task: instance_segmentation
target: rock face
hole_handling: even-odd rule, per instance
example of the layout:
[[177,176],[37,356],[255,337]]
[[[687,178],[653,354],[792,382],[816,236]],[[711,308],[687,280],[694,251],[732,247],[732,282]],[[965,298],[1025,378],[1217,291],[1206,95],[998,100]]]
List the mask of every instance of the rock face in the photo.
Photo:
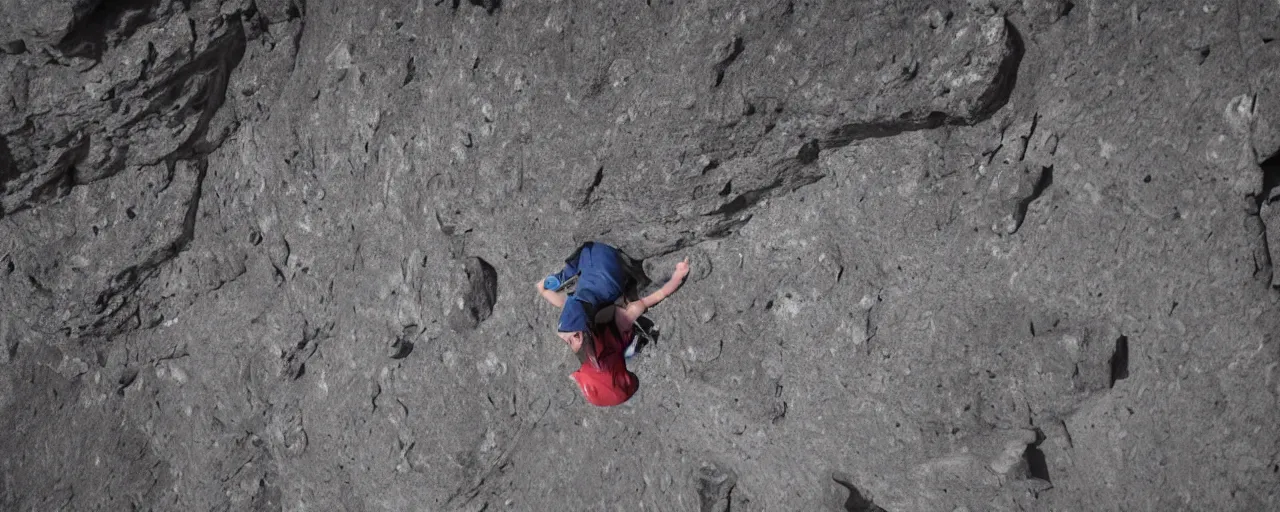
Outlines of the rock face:
[[[1,502],[6,509],[63,508],[441,510],[654,508],[680,510],[1267,510],[1280,508],[1280,446],[1271,426],[1280,409],[1276,259],[1280,254],[1280,95],[1280,5],[1270,1],[1106,3],[1052,0],[915,2],[627,2],[587,5],[548,2],[54,1],[0,0],[0,412]],[[593,409],[565,378],[576,363],[553,333],[557,314],[530,291],[578,242],[608,240],[639,259],[657,283],[685,256],[694,268],[683,290],[650,313],[663,337],[630,362],[642,390],[623,407]]]
[[[10,1],[3,12],[14,12],[6,38],[18,37],[22,51],[0,57],[0,69],[4,69],[0,123],[0,218],[42,205],[48,206],[12,221],[11,228],[28,233],[25,237],[5,237],[4,249],[12,260],[36,262],[22,272],[30,285],[23,309],[60,321],[30,327],[47,332],[110,334],[144,325],[135,291],[192,240],[209,155],[245,119],[255,117],[250,108],[262,82],[277,85],[287,78],[244,75],[289,72],[282,64],[292,60],[300,23],[281,16],[274,25],[249,2],[131,2],[55,2],[32,4]],[[276,61],[274,66],[240,68],[251,39],[250,61]]]

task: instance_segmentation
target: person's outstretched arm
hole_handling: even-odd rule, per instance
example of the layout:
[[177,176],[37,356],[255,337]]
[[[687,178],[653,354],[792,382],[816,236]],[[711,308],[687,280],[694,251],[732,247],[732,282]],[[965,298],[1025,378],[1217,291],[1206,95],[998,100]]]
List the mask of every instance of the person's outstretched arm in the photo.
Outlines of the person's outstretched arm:
[[617,308],[615,314],[615,323],[620,331],[626,331],[630,329],[636,320],[646,311],[661,302],[679,289],[689,272],[688,258],[676,264],[676,268],[670,279],[657,291],[639,300],[627,304],[625,308]]
[[563,308],[564,305],[568,295],[564,292],[558,292],[553,290],[549,290],[544,287],[543,281],[538,281],[536,285],[539,295],[557,308]]

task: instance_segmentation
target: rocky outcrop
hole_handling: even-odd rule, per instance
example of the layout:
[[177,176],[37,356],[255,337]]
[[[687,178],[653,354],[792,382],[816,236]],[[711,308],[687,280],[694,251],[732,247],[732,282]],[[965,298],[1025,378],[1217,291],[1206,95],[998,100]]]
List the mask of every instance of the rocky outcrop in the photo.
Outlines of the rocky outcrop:
[[[902,24],[891,15],[851,4],[826,6],[819,17],[805,20],[788,8],[761,11],[734,26],[737,33],[752,35],[748,44],[739,35],[713,48],[713,75],[704,98],[713,114],[694,120],[686,131],[698,142],[691,146],[678,139],[644,149],[651,154],[679,153],[680,168],[628,177],[629,171],[600,168],[598,174],[617,178],[594,180],[582,198],[592,222],[578,232],[581,239],[605,237],[645,258],[731,234],[743,226],[758,203],[820,180],[829,172],[814,165],[823,151],[831,151],[858,141],[950,125],[969,125],[987,119],[1005,104],[1016,81],[1023,50],[1020,35],[1000,14],[977,12],[952,13],[935,8]],[[648,198],[669,198],[663,204],[640,210],[613,211],[616,201],[642,201]],[[665,100],[669,104],[695,110],[700,105],[691,97]],[[659,92],[675,88],[661,83],[650,86]],[[734,74],[735,68],[754,70],[750,75]],[[791,30],[802,23],[806,29]]]
[[[218,3],[194,4],[192,11],[175,2],[121,4],[109,2],[92,9],[94,2],[51,2],[43,8],[68,14],[80,11],[81,15],[59,20],[54,27],[29,27],[18,32],[32,35],[24,53],[0,57],[7,79],[1,135],[8,150],[6,165],[8,169],[0,186],[0,212],[8,214],[64,196],[75,186],[87,184],[116,174],[126,168],[169,164],[215,148],[224,132],[206,141],[209,124],[224,100],[228,77],[243,55],[246,38],[241,12],[244,6],[229,5],[225,14]],[[37,8],[32,17],[48,21]]]
[[261,13],[252,2],[207,2],[191,4],[167,2],[52,2],[24,10],[23,5],[7,5],[5,10],[29,15],[9,18],[23,51],[0,57],[5,76],[0,132],[0,217],[8,216],[4,231],[25,236],[6,236],[3,249],[19,277],[17,285],[30,290],[36,302],[9,305],[16,310],[40,311],[56,322],[43,322],[35,329],[60,329],[69,334],[118,332],[152,324],[156,318],[139,316],[134,292],[192,240],[207,166],[205,155],[219,147],[243,119],[255,116],[245,108],[261,86],[280,83],[280,76],[257,84],[258,77],[235,72],[249,50],[252,72],[288,72],[284,69],[262,69],[260,61],[279,44],[284,59],[292,60],[290,18],[299,14],[276,5],[273,13]]

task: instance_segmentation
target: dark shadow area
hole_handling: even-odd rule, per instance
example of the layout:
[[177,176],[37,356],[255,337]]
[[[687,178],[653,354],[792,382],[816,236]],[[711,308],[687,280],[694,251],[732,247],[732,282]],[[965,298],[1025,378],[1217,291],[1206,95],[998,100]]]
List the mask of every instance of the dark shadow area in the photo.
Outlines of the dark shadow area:
[[801,164],[809,164],[815,162],[819,156],[821,148],[819,141],[814,139],[802,146],[798,152],[796,158]]
[[1017,85],[1018,73],[1021,61],[1025,53],[1025,44],[1022,36],[1014,25],[1006,21],[1005,25],[1009,36],[1010,52],[999,66],[999,70],[991,88],[978,98],[977,103],[983,107],[971,118],[951,120],[950,124],[957,124],[972,125],[987,120],[1006,105]]
[[1261,163],[1259,166],[1262,172],[1262,187],[1256,198],[1258,206],[1265,204],[1269,204],[1274,200],[1276,195],[1280,195],[1280,153],[1277,153]]
[[831,476],[834,481],[845,489],[850,493],[843,505],[844,510],[848,512],[887,512],[863,495],[850,481],[848,477],[838,473]]
[[1129,346],[1127,336],[1120,336],[1116,341],[1114,351],[1109,361],[1110,367],[1110,383],[1109,387],[1113,388],[1116,382],[1128,378],[1129,374]]
[[697,488],[700,504],[699,511],[704,512],[730,512],[732,508],[732,492],[736,484],[737,474],[731,469],[715,464],[706,464],[699,469],[697,476]]
[[26,53],[28,49],[24,41],[20,39],[16,39],[2,44],[0,44],[0,53],[11,55],[16,55]]
[[714,65],[715,77],[713,88],[720,86],[722,84],[725,72],[730,65],[737,59],[744,49],[743,37],[739,36],[734,38],[729,55]]
[[125,368],[117,381],[118,387],[116,393],[120,396],[124,396],[124,390],[134,383],[139,372],[136,367]]
[[588,187],[583,197],[582,205],[588,205],[591,201],[593,194],[603,181],[603,166],[598,167],[593,177],[593,181]]
[[454,309],[447,315],[450,327],[459,332],[474,330],[482,322],[491,316],[498,292],[497,288],[498,280],[495,268],[481,257],[467,257],[464,263],[464,270],[467,281],[467,286],[462,298],[463,304],[462,309]]
[[[6,183],[18,177],[20,173],[15,163],[6,138],[0,135],[0,194],[3,194],[7,189]],[[3,217],[3,211],[0,211],[0,217]]]
[[161,4],[160,0],[120,0],[101,2],[93,11],[80,18],[83,22],[73,29],[57,43],[57,49],[67,56],[84,57],[97,61],[101,59],[107,48],[131,36],[142,26],[155,20],[155,10]]
[[1016,223],[1013,232],[1017,231],[1023,223],[1030,204],[1041,196],[1053,182],[1053,166],[1043,167],[1030,195],[1019,201],[1015,215],[1015,219]]
[[859,123],[847,124],[830,131],[821,142],[822,147],[830,149],[842,147],[856,141],[875,138],[883,138],[895,136],[905,132],[937,128],[947,123],[949,117],[943,112],[933,111],[922,117],[914,115],[910,112],[901,114],[898,119],[868,123]]
[[657,344],[660,336],[660,331],[654,322],[646,316],[638,317],[633,325],[633,336],[636,344],[635,349],[635,354],[641,354],[648,346]]
[[412,353],[414,346],[412,339],[418,331],[416,325],[405,326],[401,335],[399,335],[391,345],[389,357],[392,359],[403,359]]
[[[802,159],[803,155],[798,155],[797,158],[782,160],[774,165],[776,176],[772,181],[762,187],[746,191],[739,194],[730,201],[703,215],[712,216],[718,215],[729,218],[753,206],[765,198],[781,193],[791,192],[801,187],[820,181],[824,176],[804,171],[805,163]],[[818,151],[816,141],[814,141],[812,158],[816,160]]]
[[[491,15],[496,11],[501,8],[501,0],[468,0],[468,4],[480,7],[485,9],[487,14]],[[461,0],[452,0],[451,7],[455,10],[459,8],[461,4]],[[442,2],[436,2],[437,6]]]
[[1051,482],[1045,454],[1038,447],[1045,439],[1044,433],[1036,428],[1036,440],[1032,443],[1027,445],[1023,454],[1023,458],[1027,465],[1027,477],[1042,480],[1046,482]]

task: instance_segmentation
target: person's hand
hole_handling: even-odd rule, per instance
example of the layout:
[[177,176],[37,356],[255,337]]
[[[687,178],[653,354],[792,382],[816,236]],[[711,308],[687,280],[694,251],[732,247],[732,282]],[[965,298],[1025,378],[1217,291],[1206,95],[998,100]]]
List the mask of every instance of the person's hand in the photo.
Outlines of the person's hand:
[[676,263],[676,268],[673,274],[673,279],[679,279],[683,280],[687,276],[690,271],[688,261],[688,257],[685,257],[683,261]]

